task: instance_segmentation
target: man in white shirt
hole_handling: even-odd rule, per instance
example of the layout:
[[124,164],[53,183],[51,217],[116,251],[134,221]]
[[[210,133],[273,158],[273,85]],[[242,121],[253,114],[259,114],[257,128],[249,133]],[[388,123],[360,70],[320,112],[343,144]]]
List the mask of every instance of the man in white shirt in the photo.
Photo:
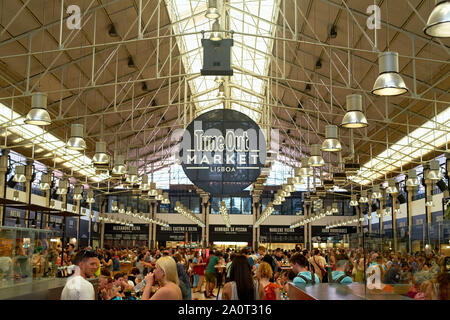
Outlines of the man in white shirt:
[[89,251],[81,251],[77,253],[74,259],[75,267],[75,274],[68,279],[64,288],[61,295],[61,300],[95,300],[95,292],[92,283],[86,280],[86,278],[92,277],[97,270],[100,263],[95,252]]

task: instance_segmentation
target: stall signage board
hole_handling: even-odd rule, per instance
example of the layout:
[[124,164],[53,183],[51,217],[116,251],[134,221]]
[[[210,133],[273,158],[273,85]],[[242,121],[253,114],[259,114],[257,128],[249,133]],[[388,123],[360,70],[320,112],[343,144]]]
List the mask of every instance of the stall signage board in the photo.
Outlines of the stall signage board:
[[187,241],[201,241],[202,232],[202,228],[198,226],[194,225],[179,225],[173,224],[168,227],[164,227],[157,225],[156,234],[156,241],[186,241],[186,233],[187,235]]
[[280,226],[260,226],[260,242],[267,243],[298,243],[304,241],[304,234],[303,227],[293,228],[286,227]]
[[114,234],[125,234],[129,233],[134,234],[147,234],[148,236],[149,230],[148,224],[134,224],[132,227],[115,224],[106,224],[105,227],[105,233]]
[[245,114],[231,109],[218,109],[204,113],[192,121],[183,133],[179,151],[176,155],[186,175],[196,186],[213,195],[230,195],[238,193],[247,187],[257,179],[266,161],[266,140],[264,134],[258,125]]
[[226,241],[247,242],[251,242],[253,233],[253,226],[237,225],[233,225],[229,228],[223,225],[209,225],[209,241]]
[[326,229],[325,226],[312,226],[311,233],[312,231],[312,236],[323,236],[328,237],[326,236],[340,235],[354,233],[358,232],[357,231],[355,226],[340,227],[336,228]]

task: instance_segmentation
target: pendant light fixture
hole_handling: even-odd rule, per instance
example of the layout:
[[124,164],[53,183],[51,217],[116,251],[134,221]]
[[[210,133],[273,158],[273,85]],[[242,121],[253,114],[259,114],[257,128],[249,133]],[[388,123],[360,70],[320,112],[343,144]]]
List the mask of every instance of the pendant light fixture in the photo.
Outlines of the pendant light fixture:
[[134,184],[138,183],[138,172],[137,167],[133,166],[129,166],[131,167],[128,167],[127,174],[126,182],[129,184]]
[[120,204],[118,211],[119,214],[124,214],[125,212],[125,208],[124,204]]
[[332,205],[332,210],[331,210],[333,214],[338,213],[339,213],[338,206],[339,205],[335,202],[333,202]]
[[391,178],[393,179],[389,179],[388,183],[388,187],[386,189],[386,193],[389,194],[397,194],[399,192],[395,182],[395,179]]
[[365,116],[362,112],[362,96],[358,94],[346,95],[346,104],[347,112],[342,119],[341,126],[347,128],[353,129],[358,128],[362,128],[368,126],[367,120]]
[[13,179],[14,182],[21,183],[26,182],[26,176],[25,171],[26,173],[26,167],[23,165],[16,165],[14,170],[15,172]]
[[92,161],[94,165],[102,165],[109,164],[110,158],[108,154],[106,153],[107,149],[107,146],[105,141],[98,141],[100,142],[96,142],[96,149],[95,154]]
[[381,191],[380,192],[380,187],[379,185],[375,185],[373,186],[372,195],[372,199],[381,199],[383,197]]
[[82,187],[81,185],[77,185],[74,187],[73,200],[82,200]]
[[313,169],[309,166],[308,159],[309,158],[303,158],[302,161],[302,166],[300,169],[300,173],[303,178],[307,178],[313,175]]
[[352,194],[351,197],[350,206],[358,206],[359,203],[358,203],[357,199],[356,194]]
[[19,192],[18,190],[14,190],[13,193],[13,200],[15,201],[19,201]]
[[150,184],[150,188],[148,194],[148,196],[153,197],[157,195],[156,183],[155,182],[151,182]]
[[139,186],[140,190],[144,191],[148,191],[150,188],[150,186],[148,180],[148,175],[146,174],[144,174],[141,179],[140,188]]
[[429,170],[427,176],[426,174],[426,179],[432,180],[433,181],[437,181],[441,180],[443,176],[441,170],[440,171],[439,161],[437,160],[431,160],[429,163]]
[[39,186],[41,191],[42,190],[48,190],[50,189],[51,181],[51,176],[48,174],[42,174],[41,176],[41,180]]
[[94,192],[92,189],[89,189],[87,193],[86,200],[87,203],[90,204],[95,203]]
[[408,89],[399,73],[398,57],[398,53],[389,51],[380,53],[378,58],[379,68],[379,75],[374,84],[373,88],[372,93],[379,96],[396,96],[404,94],[408,92]]
[[111,211],[114,212],[118,211],[119,207],[118,209],[118,205],[117,201],[114,201],[112,202]]
[[359,203],[367,203],[369,202],[367,194],[367,190],[361,190],[361,195],[359,201]]
[[122,155],[116,155],[116,156],[114,159],[114,166],[112,170],[111,175],[116,176],[121,176],[125,174],[127,170],[125,165],[124,162],[124,156]]
[[214,81],[219,84],[223,83],[224,81],[224,77],[222,76],[216,76]]
[[424,33],[432,37],[450,37],[450,1],[446,0],[442,1],[443,0],[436,0],[436,5],[429,17],[425,28],[424,29]]
[[406,181],[406,186],[409,187],[417,187],[420,183],[418,178],[417,177],[417,173],[415,169],[410,169],[408,172],[408,178]]
[[31,109],[28,113],[23,123],[40,126],[51,125],[51,119],[49,114],[47,110],[47,94],[42,92],[36,92],[32,94],[31,101]]
[[74,150],[81,151],[86,149],[86,143],[84,139],[84,126],[81,124],[72,124],[71,127],[71,137],[67,143],[66,147],[71,150]]
[[315,144],[311,145],[311,156],[308,161],[309,166],[314,167],[320,167],[324,166],[325,163],[323,157],[322,159],[321,150],[321,145],[319,144]]
[[60,180],[58,185],[57,192],[58,195],[63,195],[67,194],[68,190],[68,181],[65,179],[61,179],[63,180]]
[[208,5],[205,17],[209,19],[218,19],[220,16],[220,14],[217,3],[217,0],[208,0]]
[[224,91],[224,86],[222,82],[219,86],[219,88],[217,96],[219,98],[223,98],[225,96]]
[[222,35],[220,31],[220,25],[218,20],[215,20],[215,21],[212,26],[212,31],[210,36],[210,40],[214,41],[218,41],[222,40]]
[[325,139],[322,144],[322,151],[335,152],[337,152],[341,150],[341,145],[338,139],[338,127],[335,125],[327,125],[325,128]]

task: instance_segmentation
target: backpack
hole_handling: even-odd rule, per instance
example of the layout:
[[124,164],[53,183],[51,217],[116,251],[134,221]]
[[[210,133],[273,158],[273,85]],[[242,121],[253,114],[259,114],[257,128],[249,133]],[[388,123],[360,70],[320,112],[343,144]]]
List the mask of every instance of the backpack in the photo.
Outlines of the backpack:
[[298,277],[299,277],[305,281],[306,285],[310,284],[314,285],[316,283],[315,280],[315,272],[314,274],[312,270],[310,271],[311,273],[311,280],[306,278],[306,277],[302,275],[298,275]]
[[331,279],[333,278],[331,277],[330,276],[329,283],[338,283],[340,284],[342,280],[346,277],[348,276],[345,274],[343,275],[342,275],[338,278],[335,280]]

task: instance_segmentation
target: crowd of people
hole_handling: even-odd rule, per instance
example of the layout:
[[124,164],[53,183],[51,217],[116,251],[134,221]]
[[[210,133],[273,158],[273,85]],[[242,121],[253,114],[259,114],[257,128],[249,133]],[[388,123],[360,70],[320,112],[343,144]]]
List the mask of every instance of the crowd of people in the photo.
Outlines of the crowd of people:
[[[77,297],[69,292],[71,287],[89,287],[84,294],[78,296],[94,298],[92,284],[85,279],[98,276],[98,299],[105,300],[147,299],[180,300],[192,300],[195,293],[201,293],[206,299],[219,297],[223,300],[279,300],[287,298],[289,281],[298,287],[327,283],[346,285],[354,283],[366,283],[369,289],[394,292],[393,288],[398,285],[404,285],[407,289],[404,295],[417,300],[449,300],[450,279],[449,258],[442,257],[432,252],[419,252],[414,254],[387,252],[366,252],[362,248],[356,249],[302,250],[298,247],[291,250],[268,250],[262,245],[255,252],[245,248],[220,250],[175,248],[153,249],[144,248],[103,250],[90,248],[69,254],[73,259],[69,262],[78,266],[74,276],[69,279],[61,299]],[[133,267],[127,272],[121,271],[119,261],[128,261]]]

